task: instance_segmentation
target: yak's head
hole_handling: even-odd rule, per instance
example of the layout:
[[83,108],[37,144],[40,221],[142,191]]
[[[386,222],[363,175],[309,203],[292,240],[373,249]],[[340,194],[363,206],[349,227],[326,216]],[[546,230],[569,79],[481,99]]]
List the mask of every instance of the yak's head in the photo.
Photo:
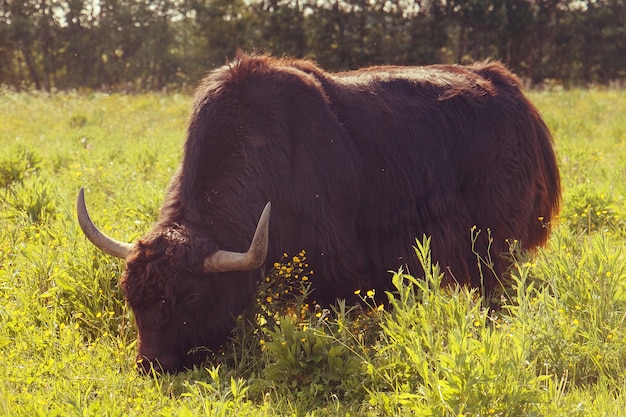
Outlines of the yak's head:
[[168,227],[157,227],[134,244],[120,242],[106,236],[93,224],[86,210],[82,188],[77,199],[78,220],[83,232],[93,244],[106,253],[126,260],[126,268],[121,281],[128,303],[134,312],[138,333],[138,348],[137,362],[139,370],[175,372],[200,364],[206,357],[208,351],[216,349],[226,338],[232,328],[234,317],[243,311],[251,299],[258,276],[254,272],[264,263],[267,252],[270,203],[266,206],[257,225],[249,250],[243,253],[220,250],[205,236],[201,236],[182,225],[173,224]]

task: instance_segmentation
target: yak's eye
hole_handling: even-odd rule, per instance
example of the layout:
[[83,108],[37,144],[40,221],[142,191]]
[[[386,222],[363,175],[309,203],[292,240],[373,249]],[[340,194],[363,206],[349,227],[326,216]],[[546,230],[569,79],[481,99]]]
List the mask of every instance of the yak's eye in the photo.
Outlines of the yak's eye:
[[162,299],[161,300],[162,304],[166,304],[166,299],[164,298]]

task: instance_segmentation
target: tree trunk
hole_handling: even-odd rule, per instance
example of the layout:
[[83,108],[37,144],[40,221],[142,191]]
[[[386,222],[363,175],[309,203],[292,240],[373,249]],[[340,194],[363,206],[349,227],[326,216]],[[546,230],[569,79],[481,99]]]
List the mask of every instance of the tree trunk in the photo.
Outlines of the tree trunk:
[[20,42],[19,47],[25,62],[32,81],[34,83],[37,90],[41,90],[41,81],[38,73],[35,66],[30,47],[30,45],[26,45],[22,42]]

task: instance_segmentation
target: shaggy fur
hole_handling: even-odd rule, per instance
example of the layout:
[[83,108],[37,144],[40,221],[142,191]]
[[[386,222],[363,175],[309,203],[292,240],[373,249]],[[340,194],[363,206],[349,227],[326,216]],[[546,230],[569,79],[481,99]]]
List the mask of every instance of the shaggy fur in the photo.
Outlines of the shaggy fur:
[[268,266],[280,259],[283,252],[294,254],[305,248],[312,270],[313,299],[319,303],[331,303],[337,298],[350,299],[356,289],[390,289],[390,271],[406,265],[415,275],[421,272],[411,245],[424,234],[432,236],[433,259],[445,269],[447,282],[481,286],[489,293],[499,283],[488,273],[481,284],[469,234],[473,226],[482,231],[475,247],[486,256],[489,228],[495,272],[503,278],[509,262],[499,255],[508,251],[507,239],[518,239],[525,250],[545,244],[560,201],[560,183],[550,134],[534,106],[521,94],[518,79],[497,62],[483,63],[472,66],[378,67],[329,75],[310,62],[239,54],[235,61],[209,74],[197,90],[181,167],[170,185],[158,224],[131,250],[122,284],[137,321],[140,339],[139,356],[171,372],[200,362],[203,355],[186,355],[195,345],[215,349],[227,337],[235,317],[253,299],[258,272],[209,274],[202,273],[202,259],[219,249],[246,251],[265,202],[272,201]]

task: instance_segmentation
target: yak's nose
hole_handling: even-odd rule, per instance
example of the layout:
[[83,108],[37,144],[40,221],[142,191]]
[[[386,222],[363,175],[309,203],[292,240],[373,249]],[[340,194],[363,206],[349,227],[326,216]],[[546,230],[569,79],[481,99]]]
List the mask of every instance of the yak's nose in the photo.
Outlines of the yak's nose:
[[162,354],[154,357],[148,357],[144,355],[137,356],[136,365],[138,370],[143,373],[148,374],[175,373],[182,370],[182,364],[179,358],[175,355]]

